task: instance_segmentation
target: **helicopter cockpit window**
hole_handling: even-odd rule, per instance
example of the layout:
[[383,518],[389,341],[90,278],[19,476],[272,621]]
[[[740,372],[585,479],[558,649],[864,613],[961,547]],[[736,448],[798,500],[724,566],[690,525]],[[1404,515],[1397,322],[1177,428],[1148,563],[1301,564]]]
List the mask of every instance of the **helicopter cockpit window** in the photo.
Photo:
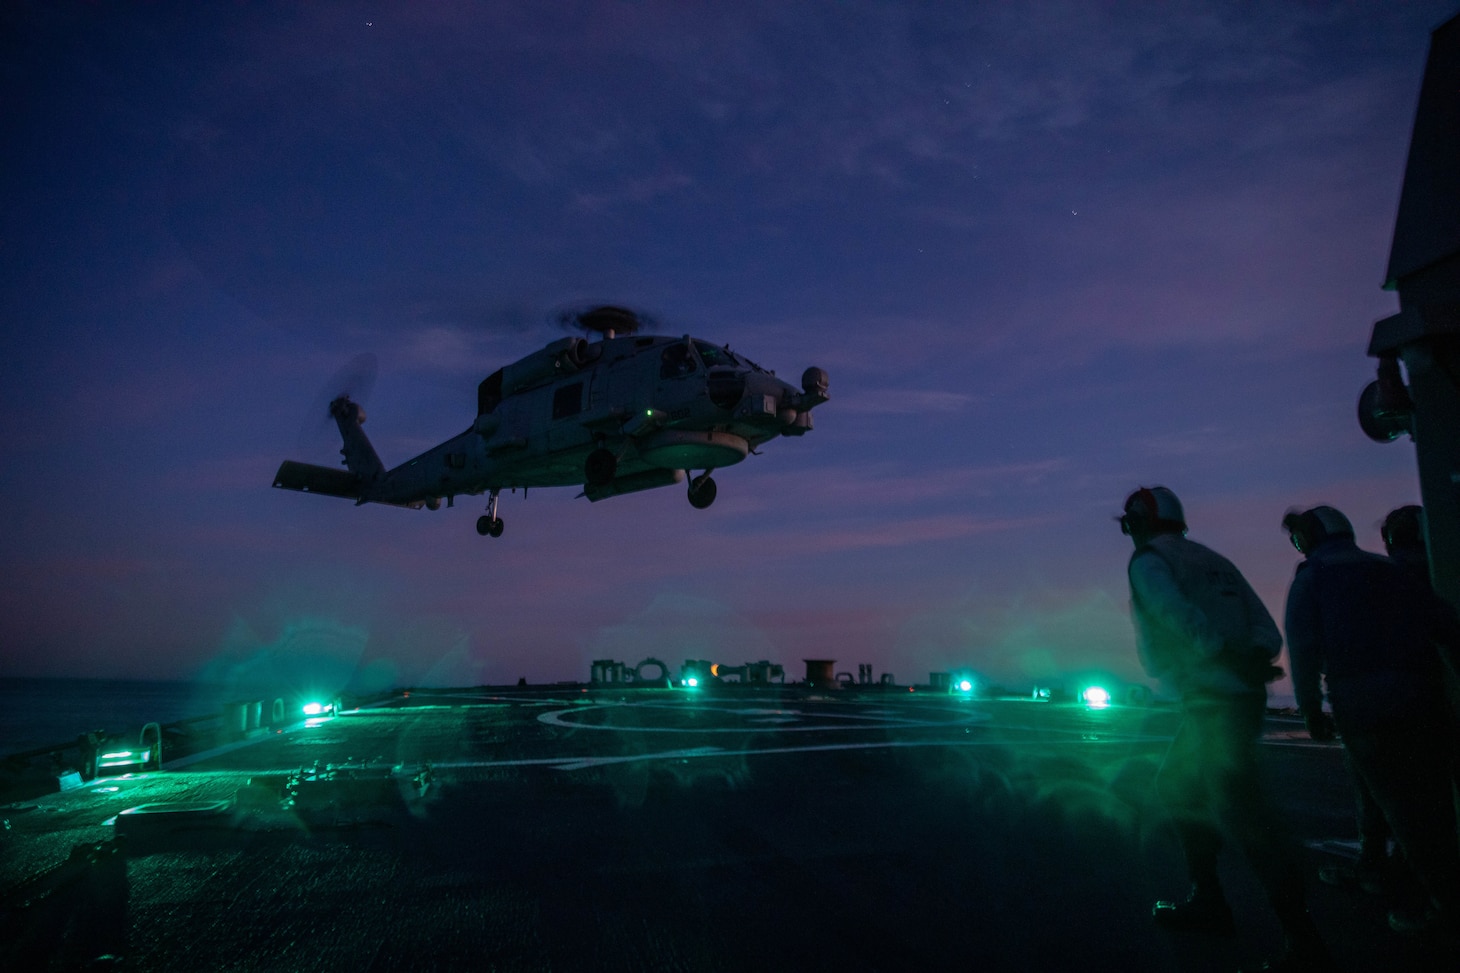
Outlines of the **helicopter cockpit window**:
[[713,368],[719,366],[733,366],[738,364],[736,357],[727,347],[718,347],[703,341],[695,341],[695,347],[701,359],[707,368]]
[[666,346],[661,356],[661,378],[673,378],[685,376],[695,372],[697,365],[689,344],[681,342],[676,343]]

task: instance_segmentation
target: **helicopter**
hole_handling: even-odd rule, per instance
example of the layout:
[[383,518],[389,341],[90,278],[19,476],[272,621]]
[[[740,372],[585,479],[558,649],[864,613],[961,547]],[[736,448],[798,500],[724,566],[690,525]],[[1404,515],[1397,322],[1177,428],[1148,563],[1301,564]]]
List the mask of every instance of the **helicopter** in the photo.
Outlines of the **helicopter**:
[[697,509],[707,509],[717,497],[713,471],[738,463],[776,436],[799,437],[812,429],[812,409],[828,400],[828,374],[816,366],[804,370],[800,390],[725,346],[694,338],[641,334],[641,316],[626,308],[606,305],[564,314],[564,320],[599,338],[565,337],[492,373],[478,385],[475,417],[470,428],[398,466],[387,470],[363,430],[365,410],[345,392],[331,399],[328,410],[342,437],[343,469],[285,460],[272,480],[276,488],[415,509],[453,507],[456,497],[487,494],[486,513],[475,522],[478,535],[501,537],[504,524],[497,511],[502,490],[579,485],[589,502],[687,482],[688,501]]

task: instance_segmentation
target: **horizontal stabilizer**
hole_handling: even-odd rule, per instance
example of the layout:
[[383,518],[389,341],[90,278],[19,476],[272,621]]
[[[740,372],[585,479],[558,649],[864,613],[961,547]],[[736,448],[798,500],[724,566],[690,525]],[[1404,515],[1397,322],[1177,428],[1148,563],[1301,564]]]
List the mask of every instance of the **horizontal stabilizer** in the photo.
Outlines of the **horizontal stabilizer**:
[[281,465],[273,481],[273,487],[278,488],[358,500],[361,496],[361,479],[354,474],[344,470],[286,460]]

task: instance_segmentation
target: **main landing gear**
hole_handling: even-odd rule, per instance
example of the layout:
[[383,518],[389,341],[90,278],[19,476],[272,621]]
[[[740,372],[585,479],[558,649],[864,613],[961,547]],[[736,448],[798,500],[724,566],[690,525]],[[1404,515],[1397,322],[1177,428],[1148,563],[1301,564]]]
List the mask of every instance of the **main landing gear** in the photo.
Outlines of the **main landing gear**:
[[489,494],[486,514],[478,518],[475,528],[480,536],[501,537],[504,527],[503,521],[497,516],[497,510],[500,490],[492,489]]
[[717,494],[717,485],[710,475],[711,471],[707,470],[706,472],[690,480],[688,488],[688,498],[691,505],[696,509],[707,509],[714,501]]

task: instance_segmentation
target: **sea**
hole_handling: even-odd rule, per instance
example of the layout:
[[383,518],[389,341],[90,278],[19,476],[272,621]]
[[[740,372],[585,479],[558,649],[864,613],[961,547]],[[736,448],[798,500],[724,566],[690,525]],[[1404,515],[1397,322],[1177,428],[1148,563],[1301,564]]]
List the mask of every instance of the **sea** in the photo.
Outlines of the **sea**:
[[0,677],[0,757],[50,746],[73,743],[80,734],[101,729],[113,735],[136,734],[148,722],[164,724],[218,713],[233,696],[227,688],[187,682],[92,679]]

